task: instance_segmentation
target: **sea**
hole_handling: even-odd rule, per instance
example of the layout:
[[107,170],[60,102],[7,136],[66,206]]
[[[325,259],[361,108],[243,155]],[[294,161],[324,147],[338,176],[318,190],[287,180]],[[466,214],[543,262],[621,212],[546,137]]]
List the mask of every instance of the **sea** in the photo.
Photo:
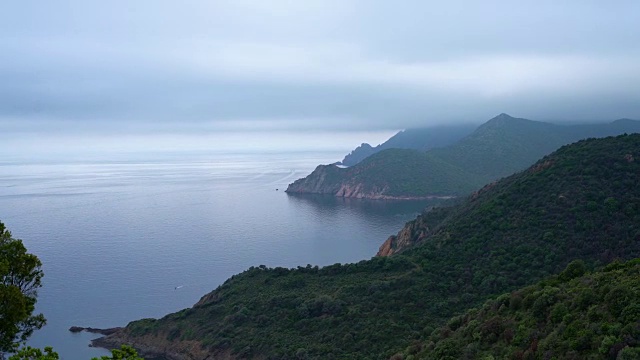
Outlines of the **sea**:
[[45,276],[39,294],[36,312],[45,314],[47,325],[32,335],[27,345],[41,347],[50,345],[66,360],[85,360],[109,353],[105,350],[88,347],[94,334],[68,332],[71,326],[106,328],[121,326],[140,318],[157,318],[191,306],[230,277],[252,266],[289,267],[355,262],[373,257],[380,245],[430,203],[423,201],[392,201],[347,199],[328,196],[292,196],[284,192],[288,184],[312,171],[318,164],[336,162],[344,153],[313,151],[278,153],[168,153],[114,159],[0,161],[0,219],[16,238],[22,239],[27,249],[41,259]]

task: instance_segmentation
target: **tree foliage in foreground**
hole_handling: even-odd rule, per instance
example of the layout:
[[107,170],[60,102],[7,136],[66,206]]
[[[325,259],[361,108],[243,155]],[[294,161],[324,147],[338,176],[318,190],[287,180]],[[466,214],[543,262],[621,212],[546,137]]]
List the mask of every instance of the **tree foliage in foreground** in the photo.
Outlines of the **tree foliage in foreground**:
[[0,221],[0,353],[15,351],[22,342],[26,341],[33,331],[42,327],[46,321],[42,314],[33,315],[37,298],[37,291],[40,287],[43,274],[40,261],[35,255],[28,253],[21,240],[12,238],[11,234]]
[[[50,347],[45,347],[44,351],[38,348],[26,347],[21,349],[15,354],[10,357],[9,360],[59,360],[59,355]],[[144,360],[143,358],[139,357],[135,349],[126,345],[122,345],[120,349],[113,349],[111,356],[103,356],[99,358],[94,358],[91,360]]]
[[[47,322],[42,314],[32,315],[37,299],[37,291],[41,286],[41,280],[44,274],[41,268],[41,262],[35,255],[28,253],[21,240],[15,239],[0,220],[0,359],[4,358],[3,353],[10,352],[14,353],[8,360],[57,360],[60,356],[50,347],[39,349],[28,346],[18,349],[34,331],[40,328]],[[92,360],[143,360],[132,347],[124,345],[119,349],[114,349],[111,356],[103,356],[99,359],[95,358]]]

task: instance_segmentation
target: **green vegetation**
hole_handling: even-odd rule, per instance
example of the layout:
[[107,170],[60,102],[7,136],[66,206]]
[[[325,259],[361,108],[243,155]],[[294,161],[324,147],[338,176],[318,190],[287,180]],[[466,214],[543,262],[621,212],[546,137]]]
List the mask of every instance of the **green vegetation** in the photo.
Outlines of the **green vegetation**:
[[[15,354],[10,357],[9,360],[55,360],[59,359],[59,355],[54,351],[52,347],[45,347],[44,351],[38,348],[26,347],[21,349]],[[91,360],[144,360],[143,358],[139,357],[135,349],[126,345],[122,345],[120,349],[112,349],[112,356],[103,356],[99,358],[94,358]]]
[[[41,262],[35,255],[28,253],[21,240],[15,239],[0,220],[0,359],[4,359],[4,353],[14,353],[8,360],[52,360],[59,359],[59,355],[50,347],[46,347],[44,350],[27,346],[21,348],[34,331],[45,325],[46,321],[42,314],[33,315],[34,310],[37,299],[37,291],[41,286],[41,280],[44,274],[41,268]],[[97,360],[141,360],[134,349],[124,345],[119,349],[112,350],[112,357],[104,356]]]
[[613,263],[600,271],[585,275],[584,263],[577,261],[570,263],[566,270],[539,283],[498,297],[488,301],[481,307],[452,318],[447,324],[433,331],[426,341],[414,343],[395,359],[613,359],[640,359],[640,258],[626,263]]
[[[167,316],[158,320],[148,319],[130,323],[121,336],[131,339],[152,338],[167,344],[195,340],[212,353],[230,352],[244,358],[294,359],[386,359],[414,344],[426,344],[435,327],[445,324],[449,319],[498,295],[534,283],[562,270],[573,260],[582,259],[585,264],[574,263],[557,279],[568,279],[581,274],[585,268],[594,268],[618,259],[632,259],[640,256],[640,135],[627,135],[614,138],[586,140],[560,149],[525,171],[486,187],[459,205],[426,213],[407,225],[414,245],[393,256],[343,265],[338,264],[322,268],[308,266],[295,269],[256,267],[234,276],[191,308]],[[620,315],[628,306],[620,303]],[[609,336],[624,336],[622,330]]]
[[[514,118],[502,113],[478,128],[468,136],[448,146],[429,150],[425,153],[417,150],[385,150],[370,156],[356,165],[346,169],[340,169],[331,165],[331,174],[327,175],[330,167],[322,167],[303,179],[298,180],[289,186],[287,192],[302,193],[321,193],[342,196],[354,196],[338,191],[345,186],[352,188],[360,186],[360,194],[369,195],[383,195],[397,197],[417,197],[433,195],[466,195],[483,185],[527,168],[541,157],[548,154],[562,146],[586,138],[640,132],[640,122],[631,120],[620,120],[607,124],[572,125],[567,126]],[[405,140],[408,147],[415,143],[416,139],[404,139],[400,137],[392,144],[401,149]]]
[[54,351],[52,347],[45,347],[44,350],[38,348],[26,347],[21,349],[9,358],[9,360],[55,360],[59,359],[58,353]]
[[340,163],[347,166],[353,166],[368,157],[378,152],[389,149],[412,149],[424,151],[434,148],[444,147],[452,144],[458,141],[472,132],[476,126],[471,124],[459,124],[457,125],[450,125],[434,126],[426,128],[417,128],[400,131],[383,143],[374,147],[366,143],[364,143],[347,155]]
[[443,161],[429,153],[406,149],[389,149],[381,152],[364,160],[357,166],[344,169],[343,174],[347,184],[363,184],[363,192],[375,192],[381,189],[385,189],[383,194],[391,196],[403,196],[407,194],[418,196],[438,195],[442,196],[467,194],[483,185],[467,172],[460,168]]
[[379,195],[391,197],[407,197],[450,196],[467,194],[484,184],[471,174],[428,153],[407,149],[389,149],[377,153],[367,158],[355,166],[347,168],[339,168],[334,165],[320,166],[308,177],[296,181],[288,187],[287,192],[292,193],[319,193],[350,197],[375,197]]
[[46,323],[43,314],[33,315],[37,298],[37,291],[41,284],[42,273],[40,261],[35,255],[28,253],[21,240],[12,238],[11,234],[0,221],[0,354],[7,352],[15,351],[35,330],[40,328]]
[[487,183],[522,170],[534,163],[540,158],[556,150],[561,146],[583,139],[595,137],[601,137],[640,132],[640,121],[626,120],[619,120],[609,123],[569,125],[560,125],[512,117],[506,114],[501,114],[482,125],[466,138],[448,147],[431,151],[432,154],[473,174]]

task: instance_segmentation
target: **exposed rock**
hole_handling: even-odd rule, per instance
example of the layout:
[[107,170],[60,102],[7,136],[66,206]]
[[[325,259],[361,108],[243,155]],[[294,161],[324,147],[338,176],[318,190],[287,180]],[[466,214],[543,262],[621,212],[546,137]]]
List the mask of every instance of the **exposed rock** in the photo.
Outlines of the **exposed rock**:
[[110,335],[119,331],[123,329],[122,327],[119,327],[103,329],[89,327],[85,327],[73,326],[69,328],[69,332],[76,333],[84,331],[91,333],[93,333],[105,335]]
[[393,254],[396,240],[396,236],[392,235],[380,246],[378,253],[377,252],[376,256],[389,256]]
[[359,182],[345,182],[343,176],[345,169],[339,167],[334,164],[329,165],[319,165],[309,176],[297,180],[293,183],[289,185],[285,192],[291,194],[317,194],[330,195],[338,197],[381,200],[415,200],[432,199],[436,198],[445,199],[453,198],[455,196],[441,196],[437,195],[417,196],[394,196],[385,194],[389,190],[389,186],[367,186],[363,183]]
[[399,234],[390,236],[380,247],[376,256],[389,256],[398,252],[399,252],[420,242],[428,236],[430,229],[419,221],[420,215],[417,220],[408,222],[398,233]]

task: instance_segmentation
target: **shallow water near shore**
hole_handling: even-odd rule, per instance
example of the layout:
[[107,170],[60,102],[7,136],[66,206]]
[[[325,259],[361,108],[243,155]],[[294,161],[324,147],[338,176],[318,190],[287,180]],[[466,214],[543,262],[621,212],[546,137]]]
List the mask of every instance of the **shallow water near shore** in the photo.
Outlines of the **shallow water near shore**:
[[67,332],[72,325],[103,328],[127,325],[129,321],[149,317],[157,318],[192,305],[232,275],[256,265],[293,267],[306,264],[321,265],[358,261],[372,257],[387,237],[397,232],[405,222],[415,217],[430,202],[424,201],[373,201],[335,198],[328,196],[289,196],[283,192],[288,183],[311,172],[317,164],[334,162],[342,154],[313,152],[281,154],[207,154],[146,158],[139,160],[114,161],[107,159],[71,162],[0,162],[0,218],[17,238],[22,239],[29,250],[42,259],[45,276],[37,307],[48,319],[48,324],[34,334],[28,345],[42,347],[50,344],[67,360],[85,360],[108,352],[87,347],[92,334]]

